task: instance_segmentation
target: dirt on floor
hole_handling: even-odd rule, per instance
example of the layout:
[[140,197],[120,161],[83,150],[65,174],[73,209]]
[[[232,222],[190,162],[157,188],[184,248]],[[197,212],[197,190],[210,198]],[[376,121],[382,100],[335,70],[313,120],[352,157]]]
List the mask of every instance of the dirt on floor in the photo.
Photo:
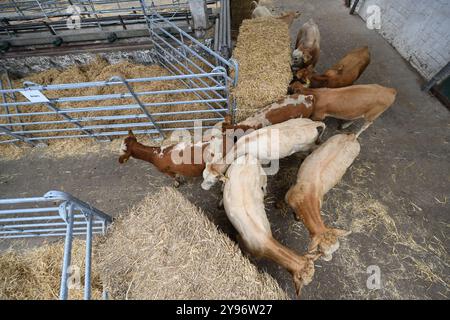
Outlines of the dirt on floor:
[[[318,69],[322,71],[332,65],[350,50],[368,44],[373,59],[357,83],[375,83],[396,88],[398,92],[395,104],[388,110],[360,137],[361,153],[339,184],[325,196],[322,213],[328,225],[352,231],[329,262],[317,260],[314,281],[303,290],[301,299],[446,299],[450,298],[449,287],[450,166],[450,112],[434,98],[419,90],[423,80],[379,34],[365,28],[364,22],[357,16],[350,16],[342,1],[307,1],[281,0],[276,2],[275,11],[300,10],[303,15],[290,26],[293,39],[302,24],[313,16],[321,31],[321,53]],[[150,192],[156,192],[165,186],[172,185],[172,180],[147,163],[132,159],[124,165],[119,165],[116,149],[105,146],[88,153],[61,158],[38,152],[32,152],[17,160],[0,161],[0,197],[39,196],[52,189],[67,191],[113,216],[125,211],[145,197]],[[302,223],[294,220],[292,211],[275,209],[274,203],[283,196],[295,179],[296,173],[305,154],[297,154],[280,161],[280,171],[268,180],[267,212],[274,236],[284,244],[299,252],[305,252],[308,242],[308,234]],[[224,212],[216,207],[220,197],[220,187],[205,193],[200,187],[201,178],[189,179],[179,190],[193,203],[203,209],[210,219],[235,240],[235,233]],[[262,260],[253,260],[258,267],[268,272],[295,298],[291,277],[285,270],[273,263]],[[337,122],[328,118],[325,139],[337,132]],[[380,284],[373,281],[373,272],[380,272]]]

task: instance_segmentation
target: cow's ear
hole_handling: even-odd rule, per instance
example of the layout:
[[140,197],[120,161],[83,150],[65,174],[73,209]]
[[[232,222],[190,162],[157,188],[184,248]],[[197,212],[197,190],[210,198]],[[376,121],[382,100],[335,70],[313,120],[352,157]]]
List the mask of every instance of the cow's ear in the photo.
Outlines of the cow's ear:
[[133,134],[132,130],[128,130],[128,135],[131,137],[135,137],[134,132]]

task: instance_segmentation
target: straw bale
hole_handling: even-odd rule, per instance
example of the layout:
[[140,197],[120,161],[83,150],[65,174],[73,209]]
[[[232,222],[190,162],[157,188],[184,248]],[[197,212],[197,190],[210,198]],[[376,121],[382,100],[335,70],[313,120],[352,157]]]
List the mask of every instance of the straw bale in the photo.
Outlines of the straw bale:
[[286,294],[272,277],[260,271],[241,253],[240,249],[207,218],[204,212],[191,203],[178,191],[172,188],[163,188],[158,192],[148,196],[125,215],[115,220],[110,229],[107,237],[99,246],[96,257],[105,285],[112,299],[287,299]]
[[[0,253],[0,299],[17,300],[53,300],[59,298],[59,293],[61,272],[64,244],[61,240],[53,243],[46,243],[40,247],[25,249],[21,251],[15,251],[11,249],[4,252]],[[80,272],[80,287],[69,289],[69,299],[83,299],[84,274],[85,244],[83,240],[76,239],[73,241],[72,256],[72,266],[78,267]],[[99,275],[94,261],[92,268],[91,281],[92,299],[101,299],[103,288],[101,284]]]
[[288,25],[281,20],[274,17],[260,17],[262,18],[244,20],[240,28],[236,46],[233,53],[233,57],[239,62],[239,76],[238,85],[232,92],[237,104],[237,120],[240,121],[255,113],[259,109],[285,95],[292,76],[290,66],[291,61],[290,44],[290,39]]

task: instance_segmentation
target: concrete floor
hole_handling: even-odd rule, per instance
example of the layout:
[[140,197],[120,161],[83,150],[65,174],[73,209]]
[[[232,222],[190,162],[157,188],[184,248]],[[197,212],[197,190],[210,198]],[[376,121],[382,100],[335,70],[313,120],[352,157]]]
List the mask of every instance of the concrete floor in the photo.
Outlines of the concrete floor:
[[[332,226],[354,231],[341,244],[332,261],[317,261],[314,281],[303,289],[302,299],[449,299],[449,249],[450,177],[450,116],[448,110],[433,97],[420,91],[421,78],[379,34],[365,28],[365,23],[357,16],[350,16],[342,1],[319,0],[310,1],[281,0],[276,2],[276,10],[300,10],[303,15],[291,26],[292,38],[303,23],[313,16],[321,31],[321,55],[317,69],[322,71],[333,64],[349,51],[359,46],[369,45],[373,60],[357,83],[375,83],[396,88],[398,93],[396,102],[361,137],[361,153],[339,184],[326,195],[322,212],[326,223]],[[172,181],[144,162],[132,160],[122,167],[117,162],[117,155],[109,152],[63,159],[50,159],[34,155],[22,160],[0,162],[0,194],[2,198],[41,195],[52,188],[69,192],[114,216],[119,214],[151,192],[165,185],[171,185]],[[281,171],[275,176],[269,177],[266,209],[274,236],[283,243],[300,253],[306,250],[309,236],[302,224],[294,220],[291,211],[274,209],[273,203],[282,196],[294,181],[297,169],[305,155],[297,154],[281,161]],[[200,189],[200,179],[193,179],[179,189],[193,202],[205,210],[209,217],[234,239],[235,234],[224,213],[215,207],[220,194],[218,187],[208,194]],[[260,268],[270,273],[295,298],[290,274],[271,262],[254,261]],[[381,273],[381,288],[368,289],[368,266],[378,266]],[[335,134],[337,125],[335,120],[327,119],[327,136]]]

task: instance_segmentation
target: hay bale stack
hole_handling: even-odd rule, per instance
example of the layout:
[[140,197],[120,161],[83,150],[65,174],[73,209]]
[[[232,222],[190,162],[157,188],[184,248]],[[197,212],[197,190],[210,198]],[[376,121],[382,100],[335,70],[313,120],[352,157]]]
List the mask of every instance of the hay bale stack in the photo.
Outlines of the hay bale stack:
[[[0,254],[0,300],[53,300],[59,298],[60,282],[64,243],[61,241],[50,244],[45,244],[39,247],[25,250],[18,252],[9,250]],[[85,249],[85,242],[81,240],[75,239],[73,243],[72,254],[72,265],[79,267],[81,279],[81,288],[73,288],[69,290],[69,299],[83,299],[84,271]],[[92,299],[101,299],[102,295],[102,286],[94,262],[92,269],[91,279],[92,283]]]
[[237,103],[237,120],[240,121],[255,113],[259,109],[285,95],[292,76],[290,66],[291,62],[289,26],[281,20],[273,17],[263,17],[255,19],[244,20],[240,28],[239,34],[233,56],[239,63],[239,77],[238,84],[232,93]]
[[243,256],[239,248],[209,220],[201,210],[185,199],[181,193],[172,188],[165,188],[155,194],[148,196],[127,214],[115,221],[109,231],[109,235],[98,248],[96,260],[104,277],[104,282],[112,299],[287,299],[286,294],[272,277],[259,271],[248,259]]

